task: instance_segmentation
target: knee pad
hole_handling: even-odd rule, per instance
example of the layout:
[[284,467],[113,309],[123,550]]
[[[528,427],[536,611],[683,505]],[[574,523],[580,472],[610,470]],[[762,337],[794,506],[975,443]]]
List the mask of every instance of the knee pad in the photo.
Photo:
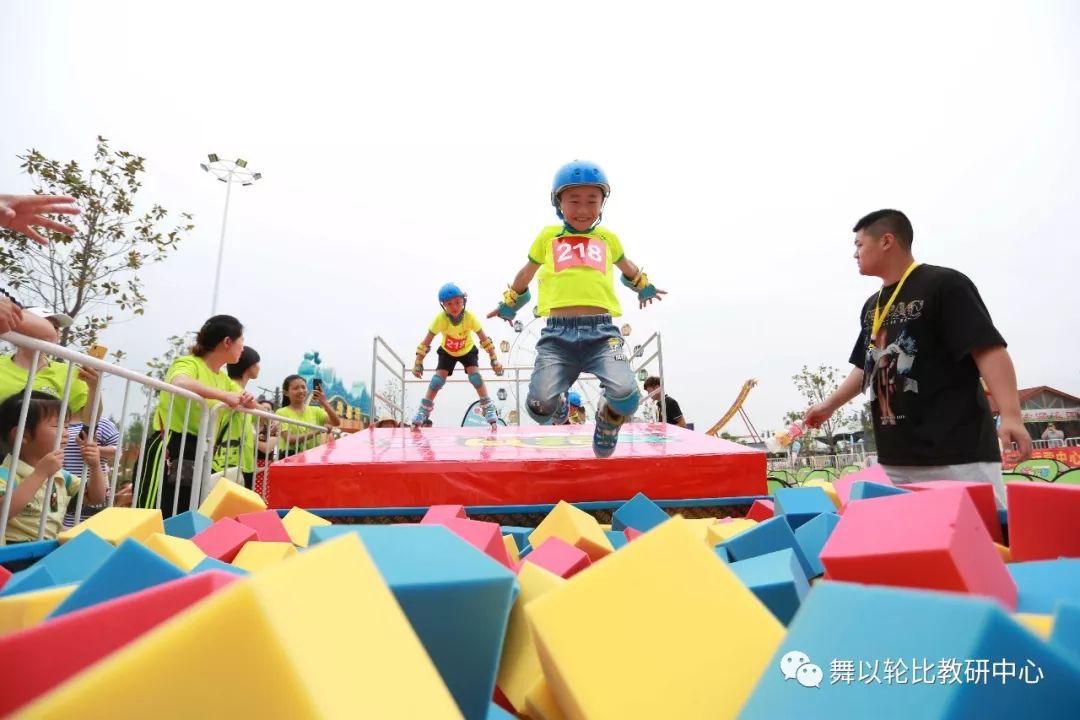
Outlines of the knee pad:
[[479,388],[483,383],[483,379],[479,371],[468,374],[468,379],[474,387]]
[[429,384],[429,389],[433,392],[439,392],[444,385],[447,379],[438,374],[433,375]]
[[531,418],[540,425],[549,425],[557,408],[561,397],[556,396],[546,401],[532,398],[527,399],[526,404],[526,409]]
[[606,398],[606,402],[611,411],[621,416],[627,417],[632,416],[639,406],[640,400],[640,392],[635,388],[630,394],[622,398]]

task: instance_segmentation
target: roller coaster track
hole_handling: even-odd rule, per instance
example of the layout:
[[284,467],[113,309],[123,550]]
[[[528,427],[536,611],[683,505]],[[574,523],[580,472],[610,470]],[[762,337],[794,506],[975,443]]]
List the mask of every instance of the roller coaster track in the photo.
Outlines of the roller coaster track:
[[708,435],[717,436],[725,425],[738,413],[740,413],[742,406],[746,399],[750,391],[757,383],[756,379],[749,379],[744,383],[740,392],[732,406],[706,433]]

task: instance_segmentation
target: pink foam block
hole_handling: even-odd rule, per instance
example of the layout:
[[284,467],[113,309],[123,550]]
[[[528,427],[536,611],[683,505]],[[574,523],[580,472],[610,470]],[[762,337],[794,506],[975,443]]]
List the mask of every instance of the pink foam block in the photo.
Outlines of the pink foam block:
[[769,500],[755,500],[752,505],[746,516],[749,519],[759,522],[772,518],[774,515],[774,508],[773,501]]
[[8,569],[0,565],[0,588],[1,590],[12,575],[11,571],[7,570]]
[[901,487],[914,491],[918,491],[962,488],[968,492],[976,507],[994,542],[1003,544],[1003,537],[993,485],[989,483],[944,480],[905,484]]
[[1012,562],[1020,562],[1068,557],[1080,557],[1080,486],[1059,486],[1036,482],[1024,483],[1010,483],[1006,485],[1008,504],[1008,521]]
[[467,515],[463,505],[434,505],[427,510],[421,521],[421,524],[443,524],[443,521],[452,518],[467,519]]
[[231,518],[222,518],[209,527],[192,537],[192,541],[208,556],[224,562],[232,562],[245,543],[256,538],[256,531],[250,527],[246,526]]
[[848,503],[852,485],[856,482],[862,481],[867,482],[873,482],[886,485],[894,485],[880,465],[872,465],[864,470],[841,477],[832,482],[843,507]]
[[270,510],[241,514],[236,518],[238,522],[256,531],[256,540],[260,542],[284,542],[291,543],[292,541],[286,529],[276,511]]
[[4,691],[0,693],[0,716],[8,716],[12,711],[37,697],[195,603],[237,579],[233,574],[220,571],[209,571],[181,578],[63,615],[46,622],[0,638],[0,667],[4,667]]
[[532,550],[524,559],[522,564],[531,562],[563,578],[568,578],[592,564],[589,556],[583,551],[556,537],[552,536],[545,540],[539,547]]
[[916,492],[850,504],[819,555],[826,578],[861,583],[962,592],[996,598],[1012,611],[1016,609],[1017,589],[988,532],[969,493],[963,489],[944,489],[931,492]]
[[637,530],[633,528],[627,528],[623,531],[628,541],[631,541],[643,534],[642,532]]
[[513,569],[513,565],[508,555],[502,536],[500,526],[495,523],[478,521],[456,517],[445,518],[441,523],[475,547],[507,567]]

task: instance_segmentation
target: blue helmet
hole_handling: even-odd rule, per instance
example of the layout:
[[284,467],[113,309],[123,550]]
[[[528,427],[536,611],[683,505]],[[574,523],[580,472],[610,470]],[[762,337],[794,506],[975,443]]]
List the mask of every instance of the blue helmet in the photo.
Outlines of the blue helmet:
[[597,164],[586,161],[576,160],[560,167],[555,176],[550,197],[559,218],[564,219],[559,203],[558,198],[562,191],[570,187],[579,186],[595,186],[601,189],[605,200],[609,197],[611,190],[606,174]]
[[567,397],[567,401],[569,405],[577,407],[583,407],[581,396],[578,392],[574,391],[568,393]]
[[446,283],[438,290],[438,299],[440,304],[444,303],[456,297],[466,297],[466,295],[455,283]]

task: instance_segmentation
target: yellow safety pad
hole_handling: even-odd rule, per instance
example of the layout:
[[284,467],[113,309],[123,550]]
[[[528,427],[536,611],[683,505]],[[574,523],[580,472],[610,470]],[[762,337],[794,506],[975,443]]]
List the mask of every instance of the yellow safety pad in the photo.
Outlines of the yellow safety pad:
[[546,679],[567,717],[595,720],[633,718],[711,719],[737,716],[780,644],[786,629],[700,538],[685,519],[675,517],[634,540],[609,557],[525,606]]
[[564,720],[565,716],[561,710],[554,695],[545,679],[541,676],[527,694],[525,715],[535,720]]
[[709,526],[706,541],[710,547],[714,547],[718,544],[727,540],[755,526],[758,523],[754,520],[743,518],[736,518],[729,522],[717,523]]
[[503,535],[503,542],[510,560],[514,564],[520,563],[520,553],[518,549],[517,544],[513,537],[509,535]]
[[310,528],[318,526],[329,526],[331,522],[312,513],[298,507],[293,507],[282,519],[283,524],[293,544],[299,547],[308,547]]
[[1047,614],[1023,613],[1016,613],[1013,617],[1018,622],[1030,630],[1044,640],[1048,640],[1053,630],[1054,622],[1054,616]]
[[529,536],[530,547],[537,548],[547,539],[554,536],[584,551],[593,562],[611,553],[614,549],[595,518],[587,513],[564,501],[560,501]]
[[142,542],[145,546],[176,565],[186,572],[190,572],[193,568],[206,558],[205,553],[193,542],[189,539],[170,536],[163,533],[154,533]]
[[518,574],[519,594],[510,612],[496,684],[519,714],[526,711],[526,696],[539,679],[543,679],[543,673],[524,610],[527,604],[568,581],[532,563],[525,563]]
[[258,571],[287,559],[296,554],[296,548],[292,543],[280,542],[268,542],[248,541],[241,549],[232,562],[233,566],[252,572]]
[[826,494],[838,510],[841,508],[841,500],[832,482],[822,479],[811,479],[801,484],[801,487],[820,487]]
[[56,608],[76,588],[78,584],[70,584],[7,596],[0,598],[0,635],[22,630],[38,624]]
[[129,537],[142,542],[155,532],[165,534],[161,510],[120,507],[109,507],[90,517],[71,528],[59,533],[58,538],[61,545],[88,529],[94,532],[101,538],[114,545],[118,545]]
[[21,711],[24,716],[38,718],[103,717],[122,720],[214,718],[291,718],[367,717],[461,718],[461,714],[415,633],[356,534],[347,534],[230,585],[83,672]]
[[262,511],[267,509],[265,503],[260,495],[222,476],[200,506],[198,511],[215,521],[227,517],[234,518],[238,515],[246,513]]

